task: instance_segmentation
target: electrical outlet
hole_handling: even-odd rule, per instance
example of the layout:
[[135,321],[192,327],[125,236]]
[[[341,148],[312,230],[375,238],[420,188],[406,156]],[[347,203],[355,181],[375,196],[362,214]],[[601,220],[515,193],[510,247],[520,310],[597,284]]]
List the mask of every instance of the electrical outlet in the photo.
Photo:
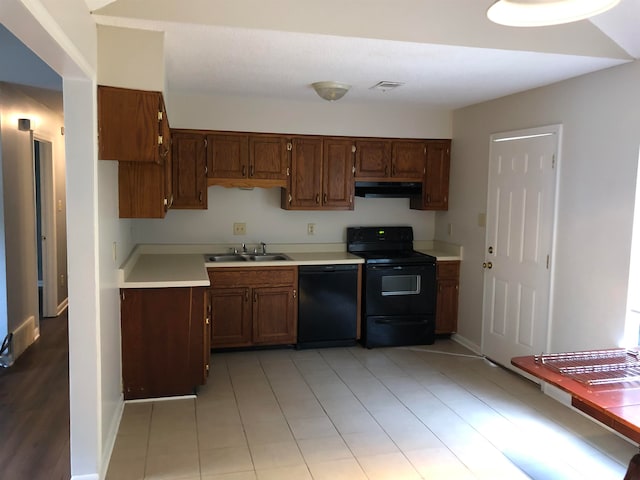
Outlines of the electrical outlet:
[[315,223],[308,223],[307,226],[307,234],[310,235],[314,235],[315,233]]
[[236,235],[246,235],[246,223],[234,223],[233,226],[233,234]]
[[481,227],[486,227],[486,213],[479,213],[478,216],[478,226]]

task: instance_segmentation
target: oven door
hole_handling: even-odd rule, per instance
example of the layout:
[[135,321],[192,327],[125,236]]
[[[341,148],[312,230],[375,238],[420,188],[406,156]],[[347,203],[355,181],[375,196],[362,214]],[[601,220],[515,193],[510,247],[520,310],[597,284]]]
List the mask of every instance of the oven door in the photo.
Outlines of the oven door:
[[368,264],[366,268],[365,285],[365,315],[370,316],[412,316],[435,315],[436,307],[436,264],[384,265]]

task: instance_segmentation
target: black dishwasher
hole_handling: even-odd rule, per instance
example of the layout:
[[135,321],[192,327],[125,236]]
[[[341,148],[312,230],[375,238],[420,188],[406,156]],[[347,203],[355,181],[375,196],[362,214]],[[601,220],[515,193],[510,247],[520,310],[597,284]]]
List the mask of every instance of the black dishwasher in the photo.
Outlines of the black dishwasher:
[[299,266],[298,330],[297,348],[310,348],[354,345],[356,341],[358,275],[358,266],[354,264],[340,264],[336,265],[325,265]]

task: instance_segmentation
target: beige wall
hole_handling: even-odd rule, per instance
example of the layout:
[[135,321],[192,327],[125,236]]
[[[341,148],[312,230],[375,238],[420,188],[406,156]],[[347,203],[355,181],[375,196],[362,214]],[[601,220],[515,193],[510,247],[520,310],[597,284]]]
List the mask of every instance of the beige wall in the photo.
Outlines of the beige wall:
[[[553,303],[551,314],[550,352],[617,346],[623,338],[636,176],[640,138],[640,61],[631,63],[538,89],[454,111],[450,211],[436,215],[436,238],[452,240],[465,246],[465,255],[461,276],[459,334],[471,344],[479,346],[481,341],[483,273],[481,266],[484,258],[485,230],[478,226],[477,215],[486,210],[487,183],[490,133],[562,123],[563,131],[557,198],[557,227],[553,266]],[[448,223],[453,227],[453,236],[447,237]]]
[[138,30],[98,25],[97,29],[98,35],[98,84],[144,90],[163,91],[165,84],[164,59],[164,32]]

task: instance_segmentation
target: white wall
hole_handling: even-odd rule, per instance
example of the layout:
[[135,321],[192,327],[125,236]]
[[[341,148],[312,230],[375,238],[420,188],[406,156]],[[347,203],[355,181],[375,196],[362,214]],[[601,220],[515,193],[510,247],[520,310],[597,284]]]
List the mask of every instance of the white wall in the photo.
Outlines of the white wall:
[[[490,133],[561,123],[564,133],[559,170],[557,237],[554,259],[554,283],[550,351],[613,347],[623,338],[629,267],[635,184],[640,138],[640,62],[636,62],[587,75],[550,86],[455,111],[449,211],[437,214],[435,238],[465,245],[465,257],[461,272],[459,334],[473,344],[480,345],[481,337],[483,273],[481,265],[484,259],[485,231],[478,224],[478,214],[486,210],[489,140]],[[446,234],[449,222],[453,227],[453,236]]]
[[[171,210],[163,220],[137,220],[133,222],[135,243],[253,243],[263,241],[270,243],[344,243],[345,227],[355,225],[393,225],[408,224],[413,226],[416,240],[430,240],[434,238],[435,213],[410,210],[408,199],[367,199],[355,197],[354,211],[287,211],[280,208],[280,188],[251,190],[229,189],[217,186],[208,188],[208,209],[203,211]],[[287,102],[259,98],[190,95],[169,91],[168,116],[172,128],[182,128],[299,134],[433,138],[451,138],[451,112],[447,110],[388,106],[375,106],[336,102],[330,103],[319,98],[310,90],[310,102]],[[232,228],[233,222],[246,222],[247,236],[233,236]],[[307,223],[316,223],[316,235],[307,235]]]

